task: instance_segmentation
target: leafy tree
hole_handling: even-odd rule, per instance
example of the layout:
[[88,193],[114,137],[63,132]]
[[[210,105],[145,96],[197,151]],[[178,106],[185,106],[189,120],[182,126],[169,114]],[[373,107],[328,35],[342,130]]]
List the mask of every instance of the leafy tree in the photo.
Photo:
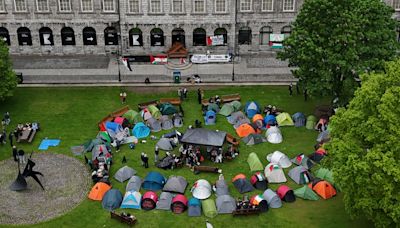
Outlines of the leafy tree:
[[338,97],[343,105],[349,101],[358,85],[355,79],[359,74],[382,69],[385,61],[393,60],[399,45],[396,40],[396,20],[392,18],[393,9],[380,0],[306,0],[303,5],[293,25],[292,34],[284,40],[284,50],[278,54],[278,58],[289,61],[289,66],[298,68],[292,72],[298,78],[302,87],[307,88],[309,95],[326,95]]
[[400,59],[385,64],[385,73],[370,73],[362,76],[362,86],[356,92],[347,109],[340,108],[337,113],[332,119],[330,124],[331,130],[331,141],[327,147],[329,152],[329,159],[325,162],[332,169],[335,181],[343,191],[346,210],[353,216],[364,214],[379,227],[395,227],[400,226],[400,121]]
[[4,41],[0,39],[0,100],[4,100],[7,97],[12,96],[13,92],[17,85],[17,79],[15,73],[12,68],[12,63],[10,57],[9,58],[8,48],[4,42]]

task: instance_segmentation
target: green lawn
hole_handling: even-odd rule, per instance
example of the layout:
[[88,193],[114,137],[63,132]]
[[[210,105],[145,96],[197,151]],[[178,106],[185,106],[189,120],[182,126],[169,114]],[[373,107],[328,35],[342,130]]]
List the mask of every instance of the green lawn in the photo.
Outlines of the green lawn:
[[[11,114],[13,128],[18,122],[39,121],[42,129],[37,135],[33,143],[29,145],[25,144],[21,145],[26,151],[37,150],[41,140],[46,137],[51,138],[58,138],[62,140],[60,146],[48,149],[49,151],[73,156],[70,150],[71,146],[78,145],[96,136],[98,131],[97,122],[107,114],[121,107],[119,99],[120,88],[110,88],[20,88],[16,90],[15,96],[0,104],[0,114],[8,110]],[[238,227],[363,227],[370,226],[368,221],[364,220],[353,221],[345,212],[342,200],[343,195],[339,194],[335,198],[328,200],[321,200],[314,202],[297,199],[295,203],[285,203],[281,209],[271,209],[266,213],[257,216],[233,218],[232,215],[220,215],[210,220],[216,228],[231,225]],[[284,142],[278,145],[266,143],[250,147],[243,145],[239,146],[241,153],[238,159],[220,165],[228,182],[236,174],[244,172],[248,177],[252,174],[246,161],[249,152],[256,152],[264,164],[267,165],[266,155],[276,150],[280,150],[291,157],[299,153],[312,153],[317,133],[304,128],[282,127]],[[290,97],[286,87],[255,86],[257,87],[232,87],[205,91],[205,97],[234,93],[240,93],[243,103],[248,100],[255,100],[263,106],[267,104],[274,104],[292,114],[298,111],[304,112],[307,116],[313,112],[315,105],[328,102],[323,99],[304,101],[302,95]],[[194,181],[201,178],[214,182],[219,176],[215,174],[205,174],[195,175],[187,168],[170,171],[161,170],[154,167],[153,160],[155,141],[148,139],[147,144],[138,144],[134,150],[130,150],[127,146],[123,146],[120,152],[113,156],[114,164],[111,169],[112,176],[122,165],[121,161],[124,154],[127,158],[129,166],[137,170],[139,176],[144,177],[148,171],[157,170],[166,176],[173,175],[183,175],[189,183],[185,196],[191,197],[189,190]],[[35,225],[34,227],[114,227],[123,225],[109,218],[109,213],[101,208],[101,203],[86,200],[70,212],[60,217],[47,222]],[[138,227],[204,227],[205,217],[193,218],[186,214],[176,215],[171,212],[154,210],[149,212],[134,210],[127,210],[138,218]],[[193,123],[195,119],[201,119],[200,107],[197,103],[196,89],[190,89],[188,101],[184,102],[183,106],[185,113],[185,127]],[[127,103],[135,110],[138,103],[162,97],[173,97],[177,94],[175,90],[165,93],[145,92],[135,93],[133,89],[129,89]],[[217,124],[211,128],[223,130],[235,135],[234,129],[223,116],[217,116]],[[152,165],[146,170],[140,166],[140,155],[141,151],[148,152]],[[0,146],[0,159],[6,159],[11,157],[10,145]],[[124,193],[125,185],[112,180],[113,185]],[[236,198],[241,194],[229,183],[231,193]],[[301,187],[289,179],[287,184],[293,188]],[[279,185],[275,184],[269,187],[275,190]],[[153,135],[159,136],[166,132],[163,131]],[[262,193],[257,191],[250,194]]]

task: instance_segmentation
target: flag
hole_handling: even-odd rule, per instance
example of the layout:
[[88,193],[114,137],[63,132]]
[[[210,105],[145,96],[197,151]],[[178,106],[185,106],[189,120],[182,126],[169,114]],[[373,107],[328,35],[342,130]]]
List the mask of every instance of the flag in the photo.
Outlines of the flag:
[[122,58],[121,56],[121,61],[125,67],[126,67],[130,70],[128,71],[132,71],[129,61],[127,58]]

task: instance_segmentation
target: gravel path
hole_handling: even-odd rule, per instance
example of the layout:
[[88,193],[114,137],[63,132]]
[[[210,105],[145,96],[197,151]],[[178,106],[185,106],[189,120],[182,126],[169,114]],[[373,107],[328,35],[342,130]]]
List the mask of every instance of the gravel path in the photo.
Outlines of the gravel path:
[[[86,198],[90,183],[90,176],[86,167],[78,160],[74,158],[59,154],[43,153],[35,153],[31,158],[36,164],[33,170],[38,171],[43,173],[44,177],[39,177],[46,191],[43,191],[40,187],[31,177],[27,177],[28,186],[27,190],[20,192],[11,191],[9,187],[13,182],[17,176],[17,164],[11,159],[5,160],[0,162],[0,224],[33,224],[45,221],[61,215],[75,208],[80,202]],[[20,167],[22,172],[24,167]]]

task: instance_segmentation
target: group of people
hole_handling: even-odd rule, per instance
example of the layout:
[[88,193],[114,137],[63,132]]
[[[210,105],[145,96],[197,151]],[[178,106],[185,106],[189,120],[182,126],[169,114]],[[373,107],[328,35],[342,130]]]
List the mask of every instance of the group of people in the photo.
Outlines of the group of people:
[[119,96],[122,104],[125,104],[126,102],[127,94],[124,90],[124,92],[120,92]]
[[149,168],[149,159],[147,154],[143,152],[141,154],[141,160],[142,166],[146,167],[144,168]]
[[187,99],[188,91],[186,87],[182,88],[179,88],[178,91],[178,96],[182,102],[184,99]]
[[282,112],[276,108],[277,107],[272,105],[269,105],[265,106],[263,113],[264,111],[265,115],[272,115],[276,116],[280,114]]
[[15,162],[20,162],[18,163],[22,164],[26,163],[25,157],[25,153],[24,150],[20,149],[18,150],[16,146],[14,144],[12,147],[12,154]]
[[250,203],[250,201],[247,195],[246,194],[243,198],[243,199],[238,198],[236,202],[236,210],[249,209],[255,209],[258,207],[255,205]]

